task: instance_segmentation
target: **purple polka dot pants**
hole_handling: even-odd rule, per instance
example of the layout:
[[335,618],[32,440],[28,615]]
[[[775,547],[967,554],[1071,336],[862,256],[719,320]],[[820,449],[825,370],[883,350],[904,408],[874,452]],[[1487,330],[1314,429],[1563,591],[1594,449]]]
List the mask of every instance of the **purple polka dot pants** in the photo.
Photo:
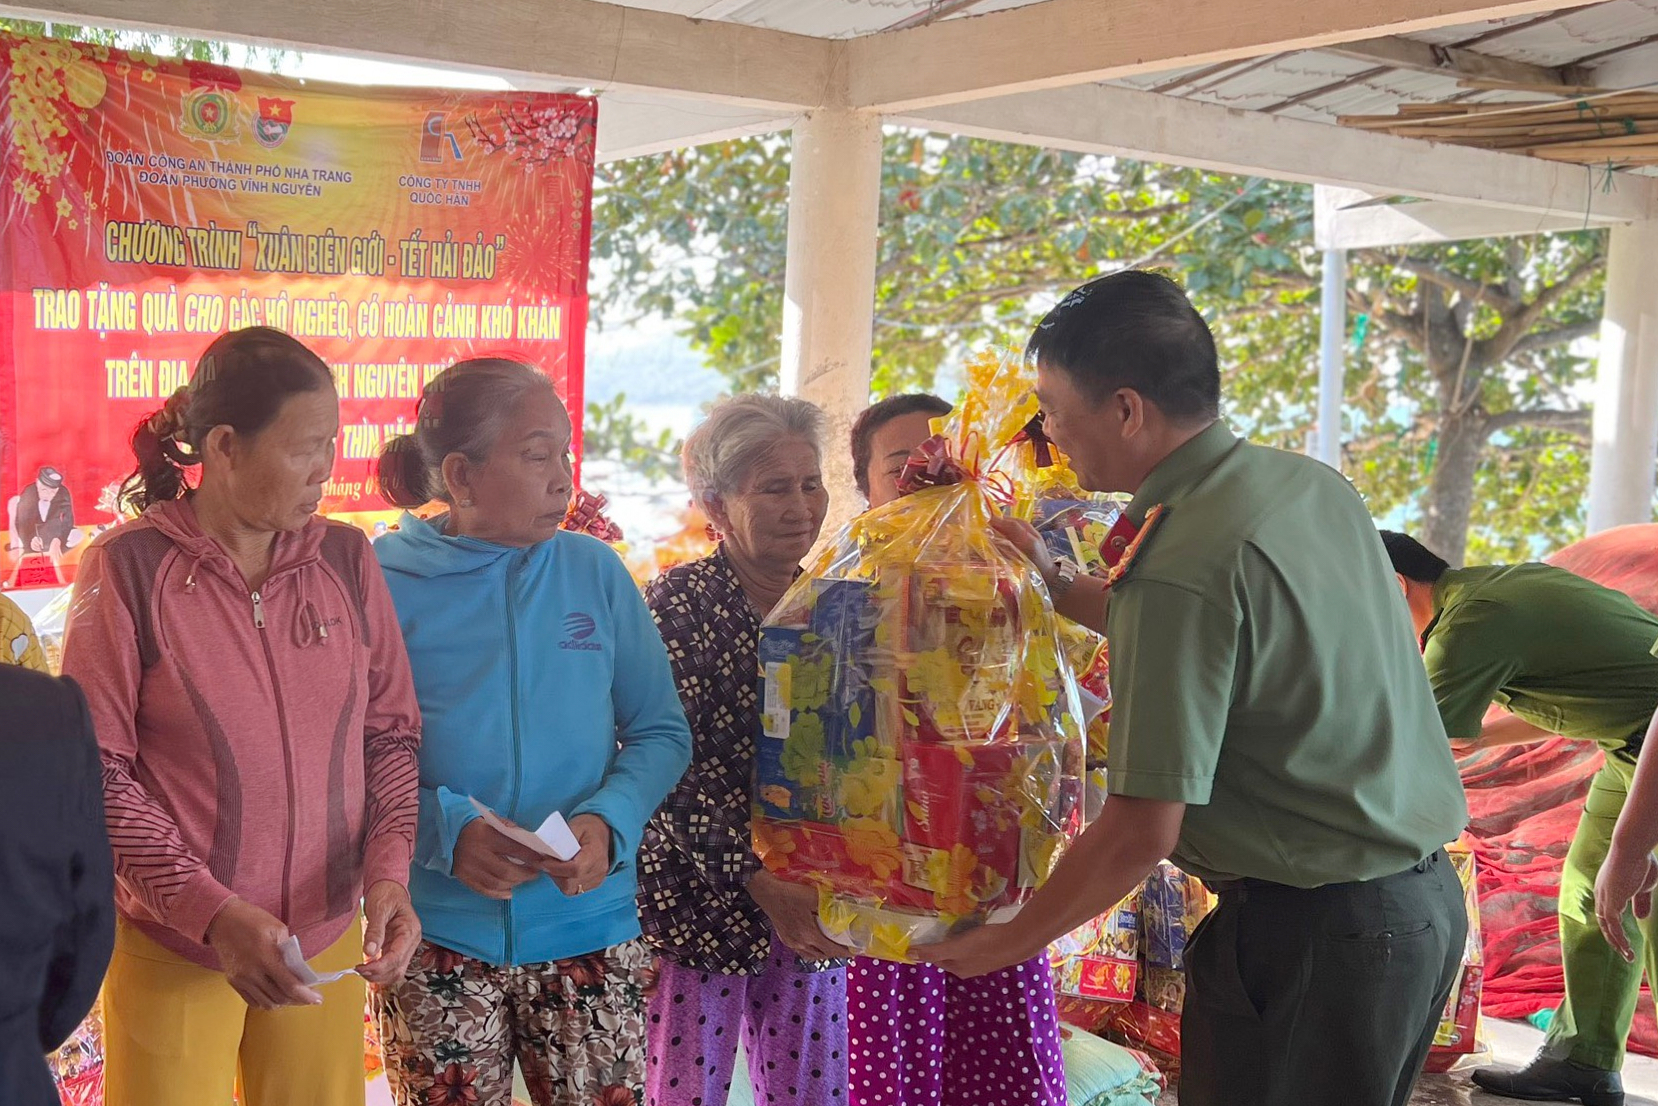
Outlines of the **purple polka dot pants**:
[[848,970],[849,1106],[1065,1106],[1067,1097],[1059,1028],[1050,966],[1045,955],[980,978],[964,980],[929,965],[907,965],[859,957]]
[[645,1106],[727,1106],[740,1035],[754,1089],[756,1106],[845,1106],[847,1065],[845,969],[808,973],[774,934],[771,954],[762,973],[748,976],[700,972],[663,960],[657,990],[649,1002]]

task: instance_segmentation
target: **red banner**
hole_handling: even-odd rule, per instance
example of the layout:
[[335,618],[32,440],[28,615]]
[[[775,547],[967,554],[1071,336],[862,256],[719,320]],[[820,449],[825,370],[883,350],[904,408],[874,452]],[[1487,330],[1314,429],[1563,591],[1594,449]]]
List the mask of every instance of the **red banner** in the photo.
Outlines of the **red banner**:
[[372,527],[386,509],[375,490],[373,464],[386,437],[407,431],[423,384],[456,359],[486,352],[520,356],[550,373],[580,426],[596,102],[569,95],[349,88],[76,44],[0,36],[0,505],[0,582],[12,587],[68,583],[79,551],[94,533],[118,523],[114,491],[132,467],[127,441],[132,428],[188,379],[198,355],[216,334],[250,325],[278,326],[300,338],[333,366],[342,406],[338,457],[322,510]]

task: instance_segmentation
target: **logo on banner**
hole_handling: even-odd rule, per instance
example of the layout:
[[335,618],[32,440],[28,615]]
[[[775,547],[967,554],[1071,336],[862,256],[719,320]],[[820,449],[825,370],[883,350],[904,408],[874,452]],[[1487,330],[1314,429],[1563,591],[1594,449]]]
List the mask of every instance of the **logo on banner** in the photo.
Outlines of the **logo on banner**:
[[439,111],[432,111],[427,114],[421,133],[419,158],[422,162],[433,163],[441,163],[444,159],[444,151],[446,146],[456,161],[464,160],[457,138],[453,132],[445,128],[446,113]]
[[223,91],[213,88],[197,88],[185,97],[182,124],[183,132],[193,137],[209,139],[219,139],[227,137],[232,131],[236,108],[234,101]]
[[277,98],[258,97],[259,114],[254,126],[255,139],[263,146],[274,150],[284,142],[293,123],[293,109],[296,101]]

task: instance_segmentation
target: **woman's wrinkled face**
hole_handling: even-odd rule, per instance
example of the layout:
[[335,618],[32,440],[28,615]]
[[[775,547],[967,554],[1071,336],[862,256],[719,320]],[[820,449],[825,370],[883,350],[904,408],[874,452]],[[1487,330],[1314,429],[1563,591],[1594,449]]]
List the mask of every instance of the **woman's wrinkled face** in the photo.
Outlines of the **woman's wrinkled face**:
[[781,440],[752,465],[734,492],[710,503],[710,513],[717,527],[748,557],[780,565],[797,566],[815,544],[827,513],[829,499],[817,452],[808,440],[791,436]]
[[566,516],[573,489],[572,424],[563,405],[551,388],[540,388],[519,400],[491,451],[481,464],[455,454],[445,461],[445,476],[454,505],[453,532],[504,545],[523,547],[550,539],[557,533]]
[[204,449],[204,486],[210,482],[221,492],[240,522],[249,529],[272,532],[301,529],[316,512],[333,466],[339,423],[339,403],[331,387],[288,396],[269,425],[254,434],[239,434],[229,427],[218,427],[209,432]]

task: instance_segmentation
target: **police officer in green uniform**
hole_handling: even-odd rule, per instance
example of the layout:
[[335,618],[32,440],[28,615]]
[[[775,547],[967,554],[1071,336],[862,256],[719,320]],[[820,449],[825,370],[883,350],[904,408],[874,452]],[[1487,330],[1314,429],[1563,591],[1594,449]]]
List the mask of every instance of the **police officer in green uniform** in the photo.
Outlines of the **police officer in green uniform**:
[[[1534,1100],[1581,1100],[1589,1106],[1621,1106],[1623,1095],[1620,1073],[1644,967],[1626,960],[1605,938],[1595,917],[1594,886],[1626,799],[1644,735],[1658,705],[1658,659],[1652,655],[1658,620],[1622,594],[1555,567],[1535,563],[1450,570],[1446,562],[1406,535],[1384,531],[1384,540],[1420,637],[1427,671],[1449,739],[1461,750],[1540,741],[1554,734],[1597,743],[1606,753],[1604,765],[1595,776],[1562,872],[1558,908],[1566,991],[1538,1059],[1521,1071],[1478,1070],[1474,1082],[1501,1095]],[[1643,951],[1648,978],[1658,978],[1658,920],[1623,919],[1633,949]],[[1483,720],[1493,701],[1507,710],[1488,723]]]
[[1185,1106],[1399,1106],[1407,1102],[1460,964],[1468,928],[1460,884],[1442,849],[1467,822],[1460,781],[1378,536],[1361,499],[1339,473],[1303,456],[1243,443],[1220,421],[1218,357],[1211,333],[1177,285],[1158,274],[1128,271],[1101,278],[1073,292],[1044,319],[1029,342],[1048,430],[1088,489],[1134,492],[1129,515],[1142,528],[1109,582],[1079,576],[1047,559],[1033,530],[1010,522],[1002,530],[1041,569],[1062,613],[1108,633],[1114,703],[1105,807],[1032,900],[1012,921],[985,926],[917,952],[925,959],[970,977],[1018,962],[1124,898],[1164,856],[1218,888],[1220,900],[1187,947],[1181,1093]]

